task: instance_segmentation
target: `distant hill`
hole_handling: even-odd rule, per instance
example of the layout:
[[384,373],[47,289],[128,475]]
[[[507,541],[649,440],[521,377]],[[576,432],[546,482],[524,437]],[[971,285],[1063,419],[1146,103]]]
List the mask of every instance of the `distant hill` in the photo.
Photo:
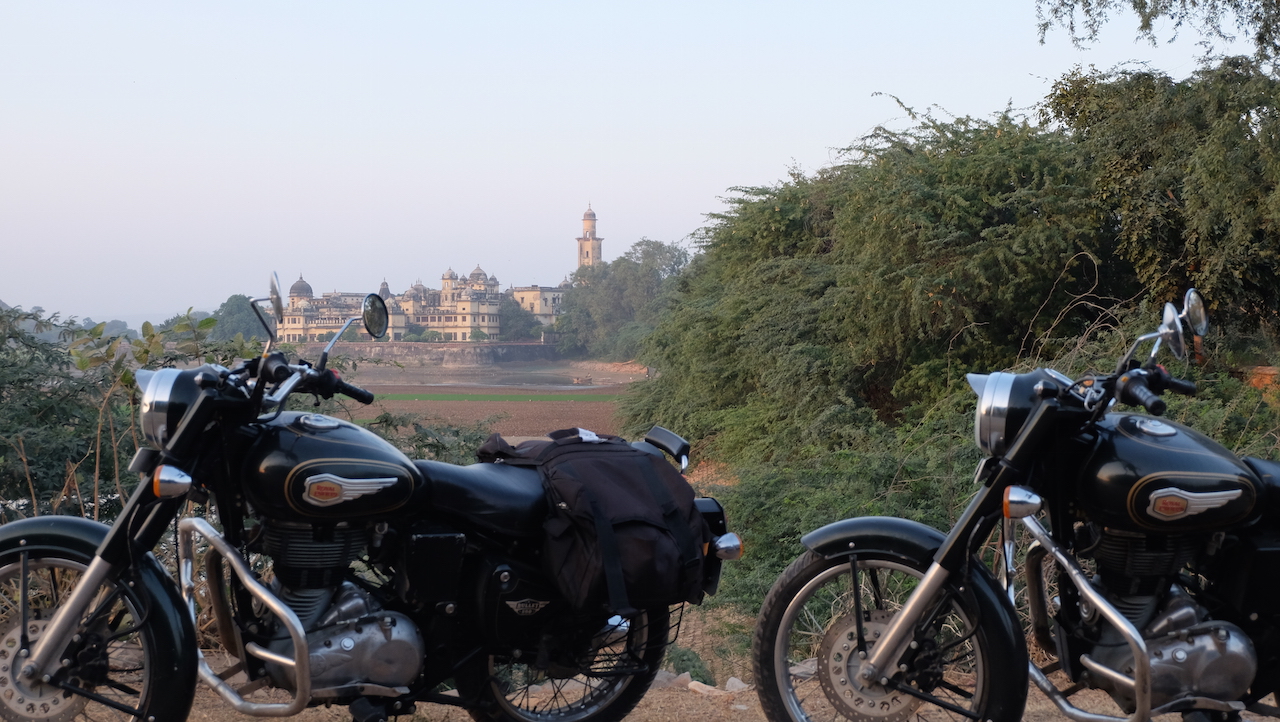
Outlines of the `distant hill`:
[[6,304],[2,301],[0,301],[0,310],[7,310],[11,308],[10,306]]

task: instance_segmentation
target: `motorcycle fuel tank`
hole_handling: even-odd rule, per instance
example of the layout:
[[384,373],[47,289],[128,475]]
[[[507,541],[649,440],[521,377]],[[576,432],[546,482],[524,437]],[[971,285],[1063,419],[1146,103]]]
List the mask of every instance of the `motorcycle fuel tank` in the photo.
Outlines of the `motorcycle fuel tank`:
[[324,415],[284,411],[276,419],[260,424],[261,434],[247,453],[244,470],[246,494],[256,509],[272,519],[317,521],[315,520],[355,521],[362,517],[389,513],[406,504],[421,481],[416,468],[406,456],[378,436],[356,425]]
[[1231,452],[1208,437],[1174,422],[1136,414],[1108,414],[1097,426],[1098,439],[1080,477],[1078,499],[1090,518],[1101,525],[1121,530],[1166,533],[1170,534],[1223,529],[1252,520],[1260,485],[1254,474]]

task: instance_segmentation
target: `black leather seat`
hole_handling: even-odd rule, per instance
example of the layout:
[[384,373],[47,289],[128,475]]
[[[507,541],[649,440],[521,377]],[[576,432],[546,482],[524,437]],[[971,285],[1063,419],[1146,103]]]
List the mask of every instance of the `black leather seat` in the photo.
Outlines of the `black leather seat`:
[[1262,488],[1257,489],[1259,499],[1257,503],[1261,506],[1267,518],[1272,519],[1280,518],[1280,463],[1250,457],[1246,457],[1242,459],[1258,476],[1262,482]]
[[466,466],[460,466],[434,461],[423,460],[413,462],[426,480],[431,496],[430,503],[437,509],[452,513],[489,530],[517,536],[540,536],[547,513],[547,506],[539,473],[535,469],[490,463],[479,463]]

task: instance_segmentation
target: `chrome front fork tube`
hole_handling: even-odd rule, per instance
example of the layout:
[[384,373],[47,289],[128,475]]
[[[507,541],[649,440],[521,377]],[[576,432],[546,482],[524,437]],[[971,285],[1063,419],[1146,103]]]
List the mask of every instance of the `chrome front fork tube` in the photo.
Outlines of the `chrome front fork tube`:
[[[89,608],[110,572],[110,565],[100,557],[95,556],[65,602],[58,606],[47,628],[30,650],[30,658],[22,667],[22,676],[30,680],[43,681],[63,665],[57,659],[57,655],[68,646],[83,614]],[[28,583],[24,577],[23,584]]]
[[[949,576],[949,572],[935,561],[928,569],[915,590],[900,611],[895,614],[881,637],[868,653],[868,657],[859,667],[859,676],[866,682],[886,685],[895,671],[894,666],[911,643],[911,633],[917,623],[928,610]],[[856,595],[860,590],[853,590]]]

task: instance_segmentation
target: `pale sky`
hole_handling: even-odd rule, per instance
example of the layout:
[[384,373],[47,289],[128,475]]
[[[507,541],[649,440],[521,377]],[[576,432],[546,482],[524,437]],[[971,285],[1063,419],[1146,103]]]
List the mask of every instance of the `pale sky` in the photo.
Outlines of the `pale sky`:
[[317,291],[375,291],[384,277],[397,294],[419,279],[434,289],[446,268],[467,274],[478,264],[507,285],[557,285],[573,268],[582,214],[591,202],[610,260],[641,238],[685,243],[734,186],[773,185],[796,166],[810,171],[832,163],[837,152],[882,123],[903,128],[904,114],[886,93],[917,109],[986,117],[1006,107],[1030,108],[1071,66],[1141,60],[1180,79],[1194,70],[1201,51],[1190,34],[1156,48],[1134,38],[1135,21],[1122,16],[1089,51],[1075,50],[1062,30],[1038,44],[1034,0],[858,2],[425,2],[0,2],[0,301],[98,320],[158,321],[190,306],[211,311],[233,293],[265,295],[268,274],[277,270],[286,288],[302,273]]

